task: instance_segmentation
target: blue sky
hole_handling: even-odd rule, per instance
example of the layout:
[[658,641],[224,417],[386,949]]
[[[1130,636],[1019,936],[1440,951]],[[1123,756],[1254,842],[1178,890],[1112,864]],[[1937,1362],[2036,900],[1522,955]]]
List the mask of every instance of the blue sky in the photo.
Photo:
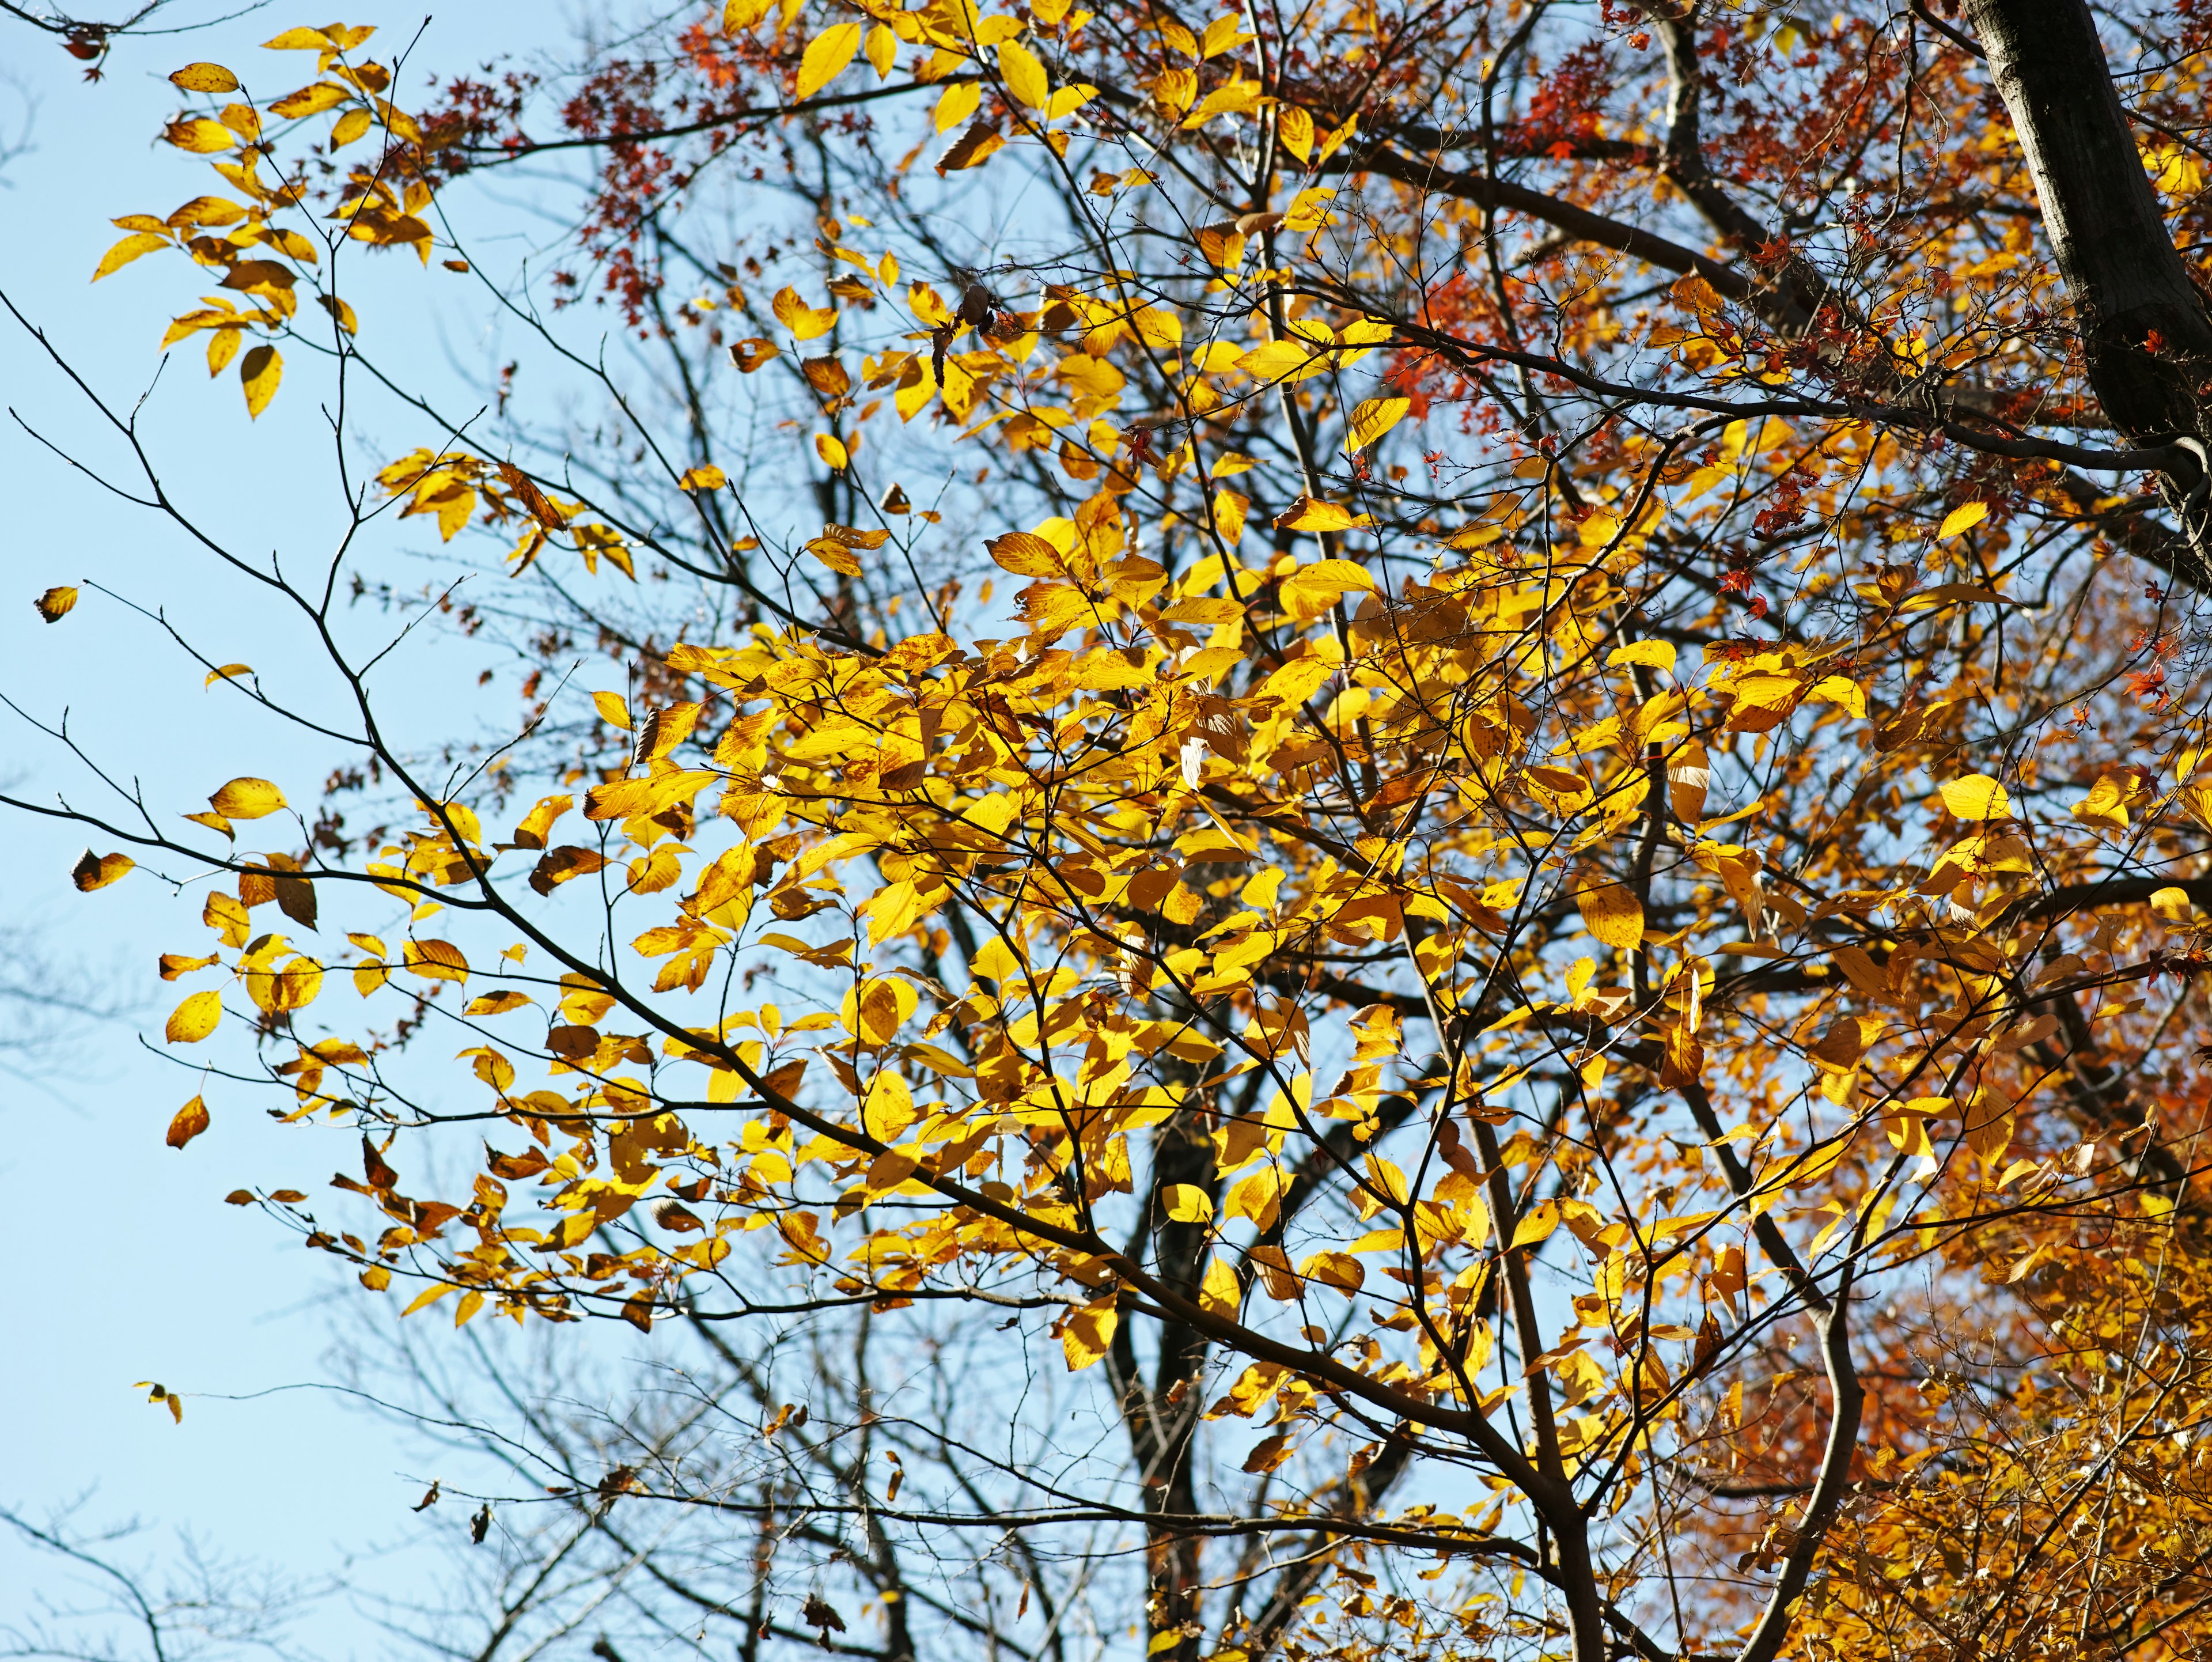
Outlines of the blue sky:
[[[210,1085],[213,1129],[181,1153],[163,1147],[163,1128],[199,1080],[140,1044],[178,995],[153,974],[158,953],[198,947],[200,890],[176,898],[144,872],[91,897],[75,893],[68,873],[88,840],[79,827],[0,816],[0,916],[33,931],[46,955],[142,1007],[142,1020],[75,1028],[39,1083],[0,1076],[0,1196],[15,1250],[5,1300],[12,1366],[0,1371],[0,1410],[14,1430],[0,1500],[35,1518],[80,1498],[88,1528],[139,1518],[157,1528],[120,1556],[173,1560],[179,1532],[303,1585],[366,1553],[372,1580],[406,1571],[383,1554],[421,1536],[409,1508],[424,1487],[420,1458],[386,1428],[312,1391],[236,1404],[215,1399],[323,1378],[335,1268],[222,1195],[240,1185],[321,1187],[344,1138],[276,1128],[249,1093]],[[9,508],[0,550],[0,691],[42,722],[62,717],[92,756],[121,758],[164,815],[189,811],[225,779],[245,772],[276,777],[296,803],[312,801],[331,757],[213,689],[152,624],[90,585],[155,609],[219,661],[251,661],[275,696],[316,701],[329,692],[236,583],[211,584],[181,534],[71,472],[13,419],[0,427],[0,467]],[[161,76],[190,58],[269,69],[256,44],[297,19],[263,11],[198,33],[120,43],[98,85],[50,39],[9,22],[0,33],[0,125],[32,103],[31,149],[0,174],[0,288],[100,393],[125,407],[152,384],[162,327],[197,292],[181,261],[150,258],[90,286],[115,214],[167,210],[206,187],[198,164],[153,141],[179,100]],[[233,373],[210,386],[197,341],[179,349],[144,407],[143,427],[173,490],[251,550],[310,554],[328,544],[327,433],[304,385],[250,424]],[[95,466],[120,466],[126,454],[22,329],[0,321],[0,397],[23,424]],[[112,807],[59,746],[0,711],[0,776],[16,796]],[[432,22],[418,59],[452,70],[501,51],[507,23],[544,10],[475,3]],[[481,667],[447,648],[415,654],[399,714],[427,720]],[[58,1586],[54,1565],[0,1537],[0,1623]],[[301,1629],[330,1655],[380,1646],[336,1610]],[[83,585],[83,601],[60,625],[41,624],[31,599],[60,583]],[[131,1387],[149,1378],[188,1393],[181,1428]],[[348,18],[410,31],[422,13],[356,6]],[[457,307],[443,344],[464,359],[470,344]],[[298,78],[310,64],[295,56],[277,72]]]

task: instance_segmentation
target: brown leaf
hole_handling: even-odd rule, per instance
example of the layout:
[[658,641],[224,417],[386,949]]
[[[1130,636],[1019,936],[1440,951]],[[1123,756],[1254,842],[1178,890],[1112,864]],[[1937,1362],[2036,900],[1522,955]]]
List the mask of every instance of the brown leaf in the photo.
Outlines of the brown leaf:
[[193,1139],[210,1128],[210,1115],[202,1098],[197,1095],[177,1111],[167,1130],[165,1143],[172,1148],[182,1149]]
[[114,883],[134,868],[135,863],[130,857],[118,852],[96,857],[88,849],[72,869],[72,880],[79,892],[89,892]]

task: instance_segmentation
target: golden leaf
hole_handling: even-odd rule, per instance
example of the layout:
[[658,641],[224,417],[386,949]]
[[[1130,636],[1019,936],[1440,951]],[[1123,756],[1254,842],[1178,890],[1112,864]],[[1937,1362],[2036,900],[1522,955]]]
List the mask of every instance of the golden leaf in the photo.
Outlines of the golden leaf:
[[1276,528],[1318,533],[1326,533],[1371,526],[1371,516],[1363,514],[1356,515],[1340,505],[1300,495],[1273,521]]
[[168,235],[140,230],[125,237],[111,247],[103,257],[94,273],[93,280],[97,281],[146,253],[173,246]]
[[881,80],[888,79],[895,66],[898,44],[897,35],[888,27],[878,22],[869,30],[865,48],[866,56]]
[[88,849],[73,868],[72,876],[76,886],[80,892],[89,892],[108,886],[118,880],[134,868],[135,863],[130,857],[118,852],[96,857]]
[[1349,455],[1374,443],[1399,422],[1410,411],[1411,400],[1404,397],[1364,400],[1356,407],[1347,423],[1344,449]]
[[1607,882],[1581,890],[1574,898],[1587,931],[1604,943],[1622,951],[1632,951],[1642,945],[1644,925],[1644,910],[1635,894],[1622,884]]
[[1008,94],[1024,108],[1039,111],[1047,106],[1049,97],[1049,84],[1046,71],[1034,54],[1017,42],[1008,41],[998,46],[998,60],[1000,74]]
[[172,73],[167,78],[181,90],[209,94],[225,94],[237,90],[240,84],[234,74],[221,65],[206,62],[194,62]]
[[280,788],[264,779],[241,776],[228,782],[210,795],[210,804],[214,813],[231,820],[252,820],[274,813],[288,806]]
[[220,994],[210,989],[189,995],[167,1018],[164,1031],[165,1040],[172,1044],[200,1042],[212,1033],[222,1017]]
[[949,85],[940,95],[935,108],[933,119],[936,131],[941,134],[969,120],[975,114],[980,104],[980,87],[973,81],[960,81]]
[[166,1146],[180,1150],[208,1129],[210,1122],[209,1111],[200,1096],[197,1095],[179,1110],[169,1124],[165,1137]]
[[274,395],[281,380],[283,364],[281,356],[274,346],[261,344],[245,353],[240,363],[240,380],[250,417],[257,418]]
[[1639,666],[1656,668],[1671,674],[1677,663],[1677,651],[1673,642],[1648,639],[1611,649],[1607,656],[1607,667],[1613,667]]
[[1111,1297],[1070,1312],[1063,1319],[1059,1331],[1069,1370],[1080,1371],[1097,1363],[1107,1355],[1118,1324],[1118,1311]]
[[1989,514],[1989,505],[1984,502],[1970,502],[1954,508],[1946,516],[1938,530],[1936,541],[1947,541],[1981,523]]
[[805,341],[826,333],[835,324],[836,315],[835,308],[810,308],[793,289],[787,286],[775,295],[771,303],[772,313],[799,340]]
[[1214,1215],[1213,1202],[1205,1190],[1194,1184],[1165,1184],[1161,1190],[1162,1203],[1170,1220],[1181,1222],[1204,1222],[1211,1220]]
[[2008,818],[2012,809],[2006,788],[1995,779],[1979,773],[1966,775],[1942,784],[1940,794],[1944,805],[1954,816],[1965,820],[1979,821]]
[[1316,618],[1328,612],[1344,594],[1372,592],[1375,587],[1373,576],[1362,566],[1350,560],[1328,559],[1301,567],[1283,580],[1278,591],[1285,611],[1303,621]]
[[44,592],[33,604],[41,617],[48,624],[56,623],[75,607],[78,598],[78,591],[75,587],[56,586]]
[[859,51],[862,35],[861,26],[855,21],[833,25],[810,41],[803,54],[793,91],[795,100],[805,100],[831,82],[848,66]]

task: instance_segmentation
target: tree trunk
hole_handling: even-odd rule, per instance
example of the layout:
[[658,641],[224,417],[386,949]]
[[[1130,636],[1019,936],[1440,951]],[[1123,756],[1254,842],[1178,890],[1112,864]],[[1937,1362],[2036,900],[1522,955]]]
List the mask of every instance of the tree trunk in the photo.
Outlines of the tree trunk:
[[2203,405],[2196,387],[2212,374],[2212,323],[2173,244],[2119,100],[2091,12],[2083,0],[1967,0],[1967,9],[2033,175],[2061,271],[2075,306],[2089,380],[2113,425],[2134,443],[2152,444],[2204,434]]

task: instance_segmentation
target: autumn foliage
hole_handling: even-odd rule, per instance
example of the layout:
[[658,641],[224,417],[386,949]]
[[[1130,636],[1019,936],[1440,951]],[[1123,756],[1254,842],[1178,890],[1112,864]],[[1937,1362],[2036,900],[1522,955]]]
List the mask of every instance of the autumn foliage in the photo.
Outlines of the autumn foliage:
[[[2212,234],[2202,132],[2210,21],[2196,8],[1997,0],[1814,17],[1751,5],[1331,3],[1179,15],[1160,3],[730,0],[549,72],[449,80],[407,109],[366,27],[289,28],[252,65],[190,64],[167,142],[217,175],[173,213],[126,214],[98,277],[158,254],[190,303],[158,343],[238,378],[250,417],[373,385],[399,438],[361,468],[339,545],[260,564],[157,488],[232,581],[277,585],[347,691],[337,710],[295,710],[210,654],[191,673],[349,746],[319,807],[307,782],[234,778],[198,803],[64,809],[94,828],[77,888],[218,874],[163,1038],[264,1081],[305,1138],[346,1151],[333,1192],[239,1190],[422,1320],[714,1324],[866,1318],[976,1361],[1019,1420],[1023,1379],[1113,1446],[1062,1482],[976,1449],[839,1469],[870,1530],[977,1547],[894,1575],[795,1531],[758,1563],[805,1610],[773,1642],[879,1643],[885,1656],[1072,1643],[1050,1605],[1133,1553],[1142,1586],[1100,1643],[1151,1657],[2185,1658],[2212,1647],[2212,1269],[2202,1175],[2212,790],[2203,674]],[[461,639],[501,636],[531,662],[425,755],[386,736],[369,663],[332,624],[404,539],[481,553],[507,600],[420,598]],[[356,300],[346,274],[377,251],[480,293],[610,412],[583,438],[510,366],[477,426],[418,389],[428,337]],[[568,167],[556,268],[487,272],[478,183]],[[181,1148],[254,1099],[217,1078],[168,1127]],[[623,1467],[599,1499],[696,1504],[682,1473]],[[65,629],[124,626],[57,587],[39,606]],[[851,1424],[933,1430],[863,1396]]]

